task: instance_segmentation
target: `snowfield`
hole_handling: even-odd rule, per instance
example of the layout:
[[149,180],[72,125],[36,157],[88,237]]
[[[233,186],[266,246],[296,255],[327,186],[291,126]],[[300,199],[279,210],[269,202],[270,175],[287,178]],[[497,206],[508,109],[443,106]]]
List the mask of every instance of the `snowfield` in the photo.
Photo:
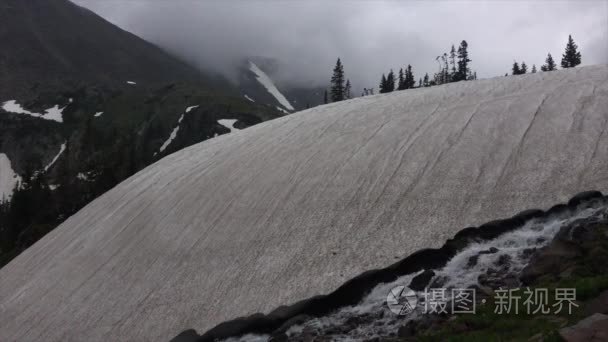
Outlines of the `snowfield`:
[[6,154],[0,152],[0,202],[7,200],[11,198],[15,187],[17,183],[21,181],[21,177],[15,173],[12,167],[10,160]]
[[250,61],[250,70],[255,74],[257,79],[267,90],[271,95],[273,95],[278,102],[289,111],[293,111],[294,109],[293,107],[287,99],[278,89],[274,84],[272,80],[268,77],[266,73],[260,69],[257,65]]
[[[25,109],[15,100],[10,100],[3,103],[2,108],[4,111],[17,114],[22,114],[40,118],[59,122],[63,122],[63,111],[67,106],[60,108],[58,104],[48,109],[46,109],[44,113],[36,113],[29,111]],[[70,98],[69,102],[71,103],[74,101]]]
[[44,171],[47,172],[56,162],[63,153],[65,150],[67,146],[67,141],[60,146],[60,150],[59,151],[49,163],[44,167]]
[[195,328],[201,333],[223,321],[256,312],[267,312],[279,306],[333,290],[345,281],[366,270],[385,266],[421,248],[438,247],[460,229],[536,207],[546,208],[586,189],[608,190],[608,66],[594,66],[568,70],[489,79],[364,97],[310,109],[200,143],[165,157],[103,194],[0,270],[0,336],[7,340],[168,341],[186,328]]

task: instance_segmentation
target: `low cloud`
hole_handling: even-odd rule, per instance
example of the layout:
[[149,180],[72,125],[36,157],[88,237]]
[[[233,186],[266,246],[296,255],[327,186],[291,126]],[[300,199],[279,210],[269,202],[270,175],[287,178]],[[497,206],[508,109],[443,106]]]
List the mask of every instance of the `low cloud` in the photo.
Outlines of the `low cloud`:
[[608,63],[608,1],[447,1],[443,2],[347,1],[270,1],[120,0],[75,0],[80,4],[93,10],[112,22],[170,51],[202,69],[209,69],[233,76],[235,63],[248,56],[264,56],[278,59],[283,66],[279,75],[281,83],[293,85],[324,85],[328,83],[336,57],[342,57],[347,75],[357,87],[376,87],[382,73],[411,63],[417,78],[436,72],[438,67],[435,58],[463,40],[467,39],[473,68],[480,77],[494,77],[509,72],[514,60],[539,67],[549,51],[558,63],[570,33],[582,51],[584,64]]

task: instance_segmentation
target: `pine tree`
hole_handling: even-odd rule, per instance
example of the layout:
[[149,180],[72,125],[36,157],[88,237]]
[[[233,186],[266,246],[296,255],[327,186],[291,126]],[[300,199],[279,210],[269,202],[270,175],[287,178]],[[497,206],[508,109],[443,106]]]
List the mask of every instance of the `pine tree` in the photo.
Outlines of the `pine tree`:
[[519,75],[521,72],[519,65],[517,62],[514,62],[512,68],[512,75]]
[[344,69],[340,59],[339,57],[333,71],[333,75],[331,79],[331,84],[330,93],[332,102],[336,102],[341,101],[345,99],[345,84]]
[[464,39],[458,49],[458,68],[455,79],[457,81],[466,80],[470,70],[469,67],[469,62],[471,62],[468,55],[468,44]]
[[326,89],[324,92],[324,104],[327,104],[328,102],[328,93]]
[[541,71],[553,71],[557,69],[556,66],[556,65],[550,53],[549,53],[546,59],[546,64],[542,65],[541,67]]
[[385,75],[386,74],[382,74],[381,80],[379,85],[380,93],[384,93],[388,92],[387,86],[388,87],[387,83],[387,79]]
[[574,67],[581,64],[581,53],[577,51],[578,46],[574,42],[570,34],[569,37],[568,42],[566,46],[565,51],[562,57],[561,64],[562,68],[569,68]]
[[345,87],[345,99],[350,99],[351,97],[351,84],[349,79],[347,79]]
[[520,74],[526,74],[527,72],[527,66],[523,60],[521,66],[520,70]]
[[408,65],[406,72],[407,77],[406,78],[406,87],[407,89],[414,88],[415,86],[415,77],[413,73],[411,65]]
[[392,69],[391,69],[388,74],[386,79],[387,81],[387,92],[391,92],[394,91],[395,87],[395,75]]
[[456,51],[454,46],[453,43],[451,48],[450,55],[450,63],[452,66],[451,75],[451,79],[453,80],[456,74]]
[[424,87],[428,87],[430,85],[429,82],[429,77],[428,73],[425,73],[425,75],[423,81],[423,85]]
[[535,64],[533,64],[531,71],[531,73],[536,73],[537,71]]
[[421,88],[422,86],[422,78],[420,78],[418,84],[418,88]]
[[403,69],[402,67],[399,71],[398,78],[398,90],[402,90],[406,89],[405,86],[405,81]]

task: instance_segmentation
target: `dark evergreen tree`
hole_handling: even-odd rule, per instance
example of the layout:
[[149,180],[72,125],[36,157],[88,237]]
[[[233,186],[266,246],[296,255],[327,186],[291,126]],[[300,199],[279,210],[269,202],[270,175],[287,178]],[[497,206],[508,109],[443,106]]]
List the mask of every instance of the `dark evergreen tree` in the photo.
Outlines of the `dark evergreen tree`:
[[381,80],[379,85],[380,93],[384,93],[388,92],[388,88],[387,77],[386,78],[385,74],[382,74]]
[[336,102],[341,101],[345,99],[345,82],[344,69],[340,59],[339,57],[333,71],[333,75],[331,79],[331,84],[330,93],[332,102]]
[[516,62],[514,62],[512,68],[512,74],[515,75],[519,75],[521,72],[521,70],[518,63]]
[[425,75],[423,81],[423,85],[424,87],[428,87],[430,85],[429,81],[429,77],[428,73],[425,73]]
[[556,64],[555,63],[550,53],[549,53],[547,57],[545,62],[547,63],[540,67],[542,71],[552,71],[557,70]]
[[349,79],[347,79],[345,87],[345,99],[350,99],[351,97],[351,84]]
[[327,104],[328,102],[328,93],[326,89],[324,92],[324,104]]
[[388,74],[386,79],[387,83],[387,92],[391,92],[394,91],[395,87],[395,75],[392,69],[391,69]]
[[520,74],[526,74],[527,72],[527,66],[523,60],[521,66],[520,70]]
[[408,65],[407,69],[406,67],[405,80],[405,88],[407,89],[414,88],[415,86],[415,77],[413,73],[411,65]]
[[536,73],[537,71],[535,64],[533,64],[531,71],[531,73]]
[[421,88],[422,86],[422,78],[420,78],[418,83],[418,87]]
[[469,59],[468,48],[468,44],[464,39],[458,49],[458,68],[455,79],[457,81],[466,80],[470,70],[469,66],[469,62],[473,61]]
[[565,51],[562,57],[561,64],[562,68],[569,68],[574,67],[581,64],[581,53],[577,51],[578,47],[574,42],[570,34],[569,37],[568,42],[566,46]]
[[457,70],[456,67],[456,51],[454,45],[452,45],[450,53],[450,63],[452,67],[451,72],[451,79],[453,80],[455,76]]
[[398,78],[398,85],[397,89],[400,90],[402,90],[406,89],[405,85],[405,81],[403,69],[402,67],[399,71]]

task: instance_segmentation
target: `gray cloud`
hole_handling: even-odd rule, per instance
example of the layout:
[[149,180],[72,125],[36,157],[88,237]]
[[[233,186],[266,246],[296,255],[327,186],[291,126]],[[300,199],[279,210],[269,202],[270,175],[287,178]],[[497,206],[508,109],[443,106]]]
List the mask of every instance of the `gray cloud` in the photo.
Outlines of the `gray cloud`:
[[417,78],[435,72],[438,67],[434,58],[465,38],[468,42],[473,67],[481,78],[504,75],[515,60],[539,67],[549,51],[559,63],[568,35],[572,34],[582,52],[584,64],[608,63],[608,1],[446,1],[442,2],[346,1],[200,0],[74,0],[116,24],[167,49],[199,67],[221,71],[229,76],[236,61],[246,56],[263,56],[277,58],[285,67],[280,74],[281,81],[288,84],[327,84],[337,56],[342,57],[347,75],[358,87],[376,86],[382,73],[391,68],[396,69],[411,63]]

